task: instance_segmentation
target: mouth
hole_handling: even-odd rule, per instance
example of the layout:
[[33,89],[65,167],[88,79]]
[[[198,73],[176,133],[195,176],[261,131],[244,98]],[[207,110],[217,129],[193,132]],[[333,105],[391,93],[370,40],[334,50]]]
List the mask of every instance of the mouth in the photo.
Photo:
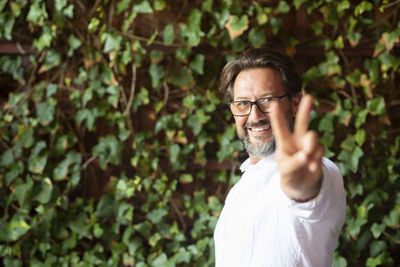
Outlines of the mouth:
[[252,127],[248,127],[246,128],[250,135],[255,136],[264,136],[270,132],[271,128],[271,126],[269,125],[264,125],[262,126]]

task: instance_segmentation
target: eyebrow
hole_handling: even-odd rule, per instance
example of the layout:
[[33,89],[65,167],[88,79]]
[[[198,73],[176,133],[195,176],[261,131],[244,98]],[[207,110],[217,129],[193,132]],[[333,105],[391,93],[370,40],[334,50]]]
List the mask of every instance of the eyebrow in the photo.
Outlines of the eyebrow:
[[[273,97],[274,96],[270,93],[265,93],[263,94],[258,97],[257,98],[256,100],[263,98],[269,97]],[[246,97],[239,97],[233,101],[240,101],[242,100],[247,101],[251,101]]]

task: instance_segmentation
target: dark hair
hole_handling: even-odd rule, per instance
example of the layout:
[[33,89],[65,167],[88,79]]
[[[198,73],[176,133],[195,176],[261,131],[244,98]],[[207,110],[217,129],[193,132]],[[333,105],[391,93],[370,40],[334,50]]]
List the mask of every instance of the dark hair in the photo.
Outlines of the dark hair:
[[238,58],[226,64],[222,71],[220,81],[220,89],[229,99],[233,99],[233,86],[236,78],[239,73],[244,70],[256,68],[262,68],[269,67],[274,69],[279,72],[283,87],[290,97],[300,92],[302,85],[301,79],[295,68],[295,63],[290,57],[283,53],[273,49],[267,48],[250,48],[242,53]]

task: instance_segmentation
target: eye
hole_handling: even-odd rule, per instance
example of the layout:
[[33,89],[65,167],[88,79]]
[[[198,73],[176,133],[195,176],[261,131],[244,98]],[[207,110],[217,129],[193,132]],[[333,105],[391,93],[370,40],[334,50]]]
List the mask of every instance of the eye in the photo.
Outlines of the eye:
[[244,109],[248,107],[249,106],[249,102],[247,101],[239,101],[234,103],[237,109]]
[[268,102],[269,102],[270,98],[266,97],[268,98],[262,98],[257,101],[259,104],[264,104]]

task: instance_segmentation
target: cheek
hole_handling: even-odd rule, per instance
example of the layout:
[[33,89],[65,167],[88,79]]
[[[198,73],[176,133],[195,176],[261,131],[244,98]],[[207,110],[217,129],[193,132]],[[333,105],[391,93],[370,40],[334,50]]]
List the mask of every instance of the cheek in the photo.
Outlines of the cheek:
[[240,129],[241,129],[246,121],[247,120],[243,117],[235,117],[235,123],[237,128]]

